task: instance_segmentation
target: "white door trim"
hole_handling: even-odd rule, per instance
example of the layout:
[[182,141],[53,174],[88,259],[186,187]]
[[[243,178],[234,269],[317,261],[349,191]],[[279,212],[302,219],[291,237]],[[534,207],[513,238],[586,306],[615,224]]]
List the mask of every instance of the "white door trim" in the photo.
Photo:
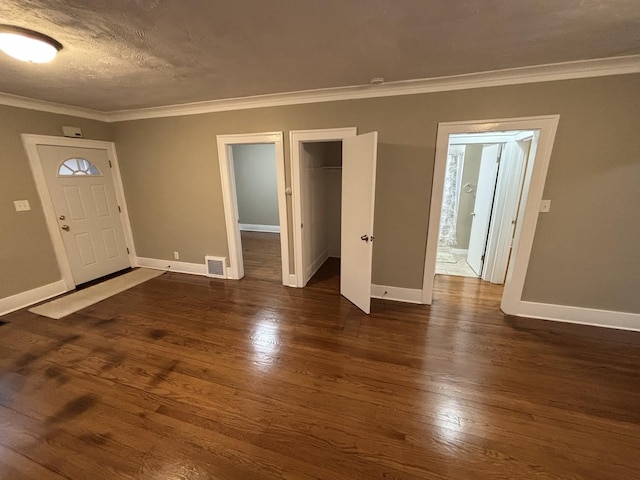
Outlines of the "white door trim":
[[292,179],[293,232],[294,246],[294,265],[296,277],[296,286],[302,288],[305,282],[303,268],[303,258],[302,233],[301,228],[302,218],[301,185],[302,185],[300,164],[302,144],[306,142],[322,142],[341,141],[345,138],[352,137],[357,135],[357,127],[345,127],[343,128],[337,128],[290,131],[289,135],[290,139],[290,152]]
[[523,191],[522,209],[523,209],[522,221],[517,225],[514,240],[514,249],[507,273],[501,306],[504,313],[516,314],[520,305],[536,227],[540,202],[541,201],[549,163],[560,115],[504,119],[440,123],[438,127],[433,181],[422,293],[422,304],[432,304],[437,249],[445,171],[449,135],[463,133],[479,133],[497,131],[524,130],[537,130],[539,134],[537,151],[531,154],[529,162],[533,164],[528,191]]
[[221,176],[221,181],[229,255],[229,267],[227,271],[227,278],[234,279],[241,279],[244,275],[240,228],[238,221],[238,208],[234,172],[232,166],[231,146],[242,144],[275,144],[275,152],[279,215],[282,268],[282,284],[288,286],[290,282],[289,263],[288,228],[285,183],[285,172],[283,138],[283,132],[266,132],[264,133],[217,135],[218,156]]
[[66,291],[73,290],[76,286],[63,240],[56,218],[56,214],[45,177],[39,153],[37,147],[41,145],[68,147],[89,148],[105,150],[112,165],[111,172],[118,204],[121,208],[121,220],[126,243],[129,250],[128,256],[131,267],[135,264],[136,253],[130,221],[114,142],[30,134],[21,134],[22,139],[28,158],[42,206],[45,219],[63,281],[66,287]]

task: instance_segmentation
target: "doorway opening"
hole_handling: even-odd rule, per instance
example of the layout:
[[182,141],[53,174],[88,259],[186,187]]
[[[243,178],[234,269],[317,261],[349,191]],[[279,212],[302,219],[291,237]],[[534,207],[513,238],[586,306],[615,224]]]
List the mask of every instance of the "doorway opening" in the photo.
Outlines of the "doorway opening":
[[339,289],[341,245],[342,167],[342,141],[329,141],[327,142],[305,142],[301,144],[300,170],[301,176],[300,192],[303,224],[302,233],[302,259],[304,284],[326,282]]
[[233,167],[243,263],[245,277],[269,281],[282,282],[280,231],[275,143],[266,144],[244,144],[232,145],[232,155],[231,162]]
[[373,241],[373,229],[377,148],[377,131],[358,135],[355,128],[339,128],[334,129],[290,131],[292,176],[295,276],[296,286],[303,288],[309,281],[322,282],[329,288],[339,288],[341,294],[366,313],[370,312]]
[[[447,246],[455,261],[458,253],[479,278],[498,284],[504,283],[500,307],[505,314],[516,314],[521,310],[522,296],[549,162],[559,119],[558,115],[479,121],[440,123],[438,128],[422,295],[422,303],[431,305],[437,264],[438,249]],[[469,228],[469,242],[465,253],[463,248],[456,250],[458,240],[457,231],[460,209],[466,194],[473,195],[473,219]],[[463,181],[465,157],[468,153],[467,163],[472,164],[473,149],[467,150],[467,145],[481,145],[481,149],[475,147],[477,182]],[[450,215],[443,215],[443,204],[450,203],[445,209]],[[482,138],[474,134],[488,134]],[[447,179],[447,170],[452,172]],[[470,165],[468,173],[474,170]]]
[[280,282],[286,285],[290,284],[284,169],[284,159],[282,141],[282,133],[264,133],[241,135],[221,135],[217,137],[229,253],[229,266],[227,270],[227,277],[233,279],[250,278],[259,280]]
[[520,202],[530,151],[538,146],[535,132],[531,130],[449,135],[436,263],[436,274],[480,278],[491,283],[504,284],[520,209]]

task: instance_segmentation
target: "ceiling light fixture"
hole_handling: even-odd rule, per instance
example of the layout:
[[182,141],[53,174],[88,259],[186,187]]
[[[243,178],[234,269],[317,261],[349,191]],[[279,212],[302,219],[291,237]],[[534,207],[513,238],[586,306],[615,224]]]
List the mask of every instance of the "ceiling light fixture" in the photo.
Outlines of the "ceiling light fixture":
[[44,63],[52,61],[56,55],[63,47],[61,43],[46,35],[25,28],[8,25],[0,25],[0,49],[12,57],[22,61],[36,63]]

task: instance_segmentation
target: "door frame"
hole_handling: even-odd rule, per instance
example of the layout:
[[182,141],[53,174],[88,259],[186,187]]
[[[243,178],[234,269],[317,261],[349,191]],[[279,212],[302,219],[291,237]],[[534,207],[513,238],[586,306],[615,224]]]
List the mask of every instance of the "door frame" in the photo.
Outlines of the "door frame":
[[277,184],[282,268],[282,283],[286,286],[290,285],[288,223],[286,197],[284,153],[282,132],[264,132],[261,133],[217,135],[217,145],[225,219],[229,257],[229,267],[227,271],[227,278],[239,280],[244,277],[244,271],[240,227],[238,220],[238,210],[235,177],[232,165],[232,154],[231,149],[233,145],[252,144],[275,144],[276,180]]
[[58,265],[66,291],[74,290],[76,284],[74,280],[70,264],[56,217],[56,213],[45,176],[38,148],[39,145],[106,150],[111,166],[110,170],[115,189],[116,199],[121,209],[120,217],[126,244],[129,251],[128,256],[130,266],[135,266],[136,252],[120,169],[114,142],[32,134],[21,134],[22,141],[26,151],[38,194],[42,204],[45,219]]
[[446,159],[450,134],[479,133],[498,131],[529,130],[539,131],[536,151],[530,152],[529,165],[522,194],[521,208],[522,212],[522,219],[516,226],[512,256],[508,267],[501,304],[502,311],[507,314],[516,314],[521,300],[532,247],[549,163],[554,143],[560,116],[556,115],[521,117],[517,118],[438,123],[433,179],[422,291],[422,304],[432,304],[433,292],[445,170]]
[[[493,283],[503,283],[508,265],[508,260],[510,256],[511,244],[515,230],[512,223],[515,219],[516,226],[521,220],[523,212],[520,208],[520,199],[526,176],[529,153],[524,150],[521,145],[525,138],[531,141],[533,146],[534,135],[524,132],[506,143],[504,157],[508,163],[502,161],[498,174],[492,218],[489,228],[486,252],[486,260],[482,278]],[[523,164],[523,168],[518,177],[518,185],[505,184],[504,178],[507,173],[511,173],[508,169],[514,168],[510,159],[518,158]],[[513,206],[512,215],[508,214]],[[530,146],[529,151],[534,147]]]
[[293,130],[289,132],[289,139],[292,179],[292,201],[293,223],[294,258],[294,266],[295,278],[291,286],[295,286],[301,288],[305,286],[304,278],[303,259],[302,220],[302,199],[301,156],[301,152],[302,144],[308,142],[322,142],[341,141],[349,137],[357,136],[357,127],[344,127],[337,128],[302,130]]

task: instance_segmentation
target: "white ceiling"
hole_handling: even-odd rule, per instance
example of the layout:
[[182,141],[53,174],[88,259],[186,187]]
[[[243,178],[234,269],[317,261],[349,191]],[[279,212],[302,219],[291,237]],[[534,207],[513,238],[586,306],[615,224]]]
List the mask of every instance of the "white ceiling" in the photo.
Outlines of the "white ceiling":
[[65,47],[53,63],[41,65],[25,64],[0,53],[0,92],[104,111],[110,111],[285,92],[365,84],[373,77],[382,76],[387,82],[445,76],[543,64],[640,54],[640,0],[190,0],[1,0],[0,22],[34,29],[58,39]]

